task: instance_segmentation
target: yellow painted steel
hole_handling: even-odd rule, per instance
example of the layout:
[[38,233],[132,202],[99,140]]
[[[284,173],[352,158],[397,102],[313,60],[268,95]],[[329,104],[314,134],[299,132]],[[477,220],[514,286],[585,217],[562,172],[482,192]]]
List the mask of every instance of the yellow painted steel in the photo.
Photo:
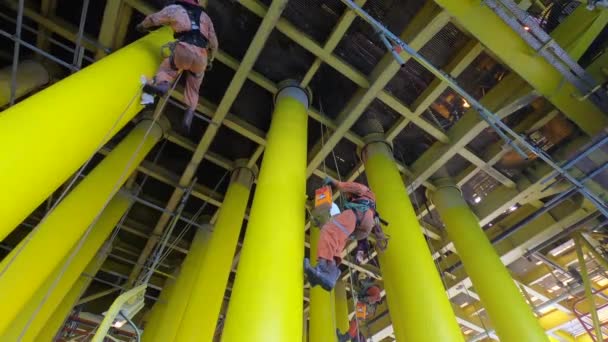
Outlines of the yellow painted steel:
[[578,6],[570,15],[551,32],[552,38],[556,40],[565,51],[571,56],[573,60],[578,61],[587,50],[591,44],[603,30],[608,23],[608,12],[602,9],[598,9],[591,11],[584,6]]
[[126,195],[118,194],[108,205],[79,249],[75,253],[72,260],[68,262],[69,254],[48,278],[11,324],[9,329],[3,334],[0,340],[9,341],[21,339],[24,341],[34,341],[38,333],[53,314],[89,263],[93,258],[122,216],[127,210],[132,201]]
[[510,68],[518,74],[576,124],[588,135],[594,136],[608,126],[608,116],[602,112],[588,100],[578,101],[573,94],[581,94],[572,84],[563,80],[563,76],[541,56],[531,49],[518,34],[505,23],[487,6],[476,0],[435,0],[436,3],[448,11],[451,16],[467,31],[477,38],[483,45]]
[[399,341],[439,341],[448,342],[464,340],[424,237],[404,184],[388,146],[383,142],[373,142],[366,146],[363,157],[368,181],[377,198],[378,211],[390,224],[384,228],[390,239],[387,250],[379,255],[384,284],[396,338]]
[[233,175],[238,176],[238,172],[247,173],[248,179],[244,180],[234,179],[229,186],[212,233],[209,239],[205,253],[198,267],[197,278],[192,289],[191,295],[176,336],[176,341],[212,341],[216,328],[223,301],[227,283],[230,275],[233,260],[244,218],[250,194],[250,188],[254,179],[253,172],[238,168]]
[[236,277],[227,314],[222,341],[298,341],[302,339],[303,301],[303,274],[305,209],[307,137],[307,106],[302,102],[289,96],[281,96],[282,92],[278,96],[270,129],[267,138],[267,142]]
[[133,43],[126,47],[41,91],[0,114],[0,191],[0,241],[85,162],[99,146],[110,138],[142,109],[138,96],[141,75],[152,76],[160,63],[160,46],[171,40],[170,30],[159,30]]
[[[0,334],[4,333],[8,326],[54,270],[58,267],[78,242],[85,231],[103,209],[107,202],[117,193],[121,186],[149,151],[163,135],[163,130],[160,125],[149,120],[145,120],[138,124],[122,142],[84,179],[62,201],[36,228],[35,234],[30,235],[26,244],[0,276],[0,300],[3,304],[2,317],[0,321]],[[144,139],[147,128],[151,128],[148,136]]]
[[435,181],[438,190],[431,193],[432,200],[446,228],[448,235],[454,244],[460,258],[480,298],[501,341],[526,341],[531,342],[539,341],[547,342],[547,337],[530,308],[526,302],[494,248],[481,228],[476,217],[468,206],[456,184],[451,179],[443,178]]
[[345,284],[344,280],[339,280],[336,285],[334,289],[335,309],[336,328],[343,332],[347,331],[349,327],[349,318],[348,301]]
[[151,327],[152,329],[145,328],[142,338],[142,342],[165,342],[174,341],[194,285],[196,281],[200,264],[206,250],[206,246],[210,236],[210,231],[205,228],[198,230],[194,238],[189,252],[181,267],[180,273],[175,282],[174,288],[168,296],[165,309],[158,316],[154,317],[148,322],[147,327]]
[[[82,275],[78,278],[69,291],[63,298],[61,302],[56,308],[36,337],[34,341],[52,341],[55,336],[63,325],[65,320],[84,292],[85,292],[92,280],[90,275],[94,275],[98,272],[106,258],[109,251],[107,250],[100,250],[91,262],[85,268]],[[107,212],[107,208],[103,213]]]
[[[310,307],[309,330],[309,337],[311,341],[332,341],[336,339],[336,318],[335,316],[333,292],[328,292],[319,286],[310,289]],[[316,258],[318,242],[319,241],[320,229],[313,226],[310,230],[310,248],[311,262],[316,265]]]
[[164,284],[158,300],[152,307],[148,316],[145,323],[144,329],[146,336],[154,336],[158,333],[161,328],[162,324],[162,320],[165,316],[168,305],[168,300],[174,295],[176,282],[176,278],[179,277],[179,269],[173,274],[175,278],[167,278]]
[[[21,62],[18,66],[16,77],[16,98],[19,98],[44,85],[49,82],[49,74],[42,64],[36,61],[30,60]],[[0,69],[0,108],[10,102],[10,93],[12,78],[12,67],[9,66],[4,68]]]

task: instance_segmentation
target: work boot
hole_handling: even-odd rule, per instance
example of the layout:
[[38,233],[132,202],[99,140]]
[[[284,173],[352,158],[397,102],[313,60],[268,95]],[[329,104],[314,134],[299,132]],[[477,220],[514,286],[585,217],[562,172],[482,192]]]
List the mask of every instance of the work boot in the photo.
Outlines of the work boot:
[[338,342],[347,342],[351,340],[351,336],[348,333],[342,334],[339,329],[336,329],[337,339],[338,337]]
[[320,258],[315,268],[311,266],[309,258],[305,258],[304,264],[305,272],[312,287],[319,285],[327,291],[331,291],[333,289],[340,274],[339,268],[338,268],[333,260],[330,261],[325,259]]
[[165,81],[166,82],[162,82],[155,84],[149,84],[144,85],[143,90],[146,93],[154,94],[155,95],[163,97],[169,90],[170,88],[170,83]]
[[182,122],[182,132],[185,136],[189,135],[191,125],[194,115],[194,110],[192,109],[187,109],[184,114]]

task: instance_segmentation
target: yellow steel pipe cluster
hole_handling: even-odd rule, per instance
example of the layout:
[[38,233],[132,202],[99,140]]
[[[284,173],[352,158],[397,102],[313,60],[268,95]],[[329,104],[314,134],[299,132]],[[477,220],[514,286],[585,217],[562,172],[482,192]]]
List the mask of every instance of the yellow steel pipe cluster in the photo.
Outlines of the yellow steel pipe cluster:
[[153,342],[151,341],[165,342],[174,341],[179,328],[191,295],[192,290],[195,285],[202,260],[206,252],[209,239],[211,226],[207,225],[206,227],[197,231],[194,238],[189,252],[185,260],[182,264],[177,278],[171,288],[162,291],[167,293],[162,296],[167,300],[157,302],[153,310],[154,314],[146,325],[144,331],[142,338],[143,342]]
[[295,84],[287,84],[282,87],[276,96],[276,103],[254,198],[224,328],[222,341],[300,341],[302,336],[303,309],[303,273],[302,269],[304,236],[306,178],[307,130],[309,95]]
[[74,248],[87,238],[84,234],[137,166],[156,143],[162,138],[164,131],[160,124],[149,120],[144,120],[136,126],[104,160],[65,197],[62,201],[28,236],[3,266],[0,277],[0,300],[3,304],[3,311],[0,323],[0,336],[5,333],[14,319],[55,271],[70,266],[63,263],[66,259],[74,262]]
[[[0,337],[1,341],[39,341],[45,339],[37,335],[50,320],[54,320],[49,329],[61,324],[77,299],[85,289],[80,286],[76,286],[75,293],[70,294],[79,296],[75,298],[66,299],[79,278],[89,263],[93,260],[95,255],[118,222],[130,205],[131,201],[130,197],[124,194],[118,194],[108,205],[101,215],[82,245],[75,253],[70,261],[67,256],[55,269],[43,285],[36,292],[15,320],[10,324],[10,328]],[[97,261],[92,264],[97,268],[102,265]],[[107,255],[107,251],[101,251],[101,254]],[[51,337],[57,332],[56,328]],[[85,279],[84,283],[89,283]]]
[[[1,113],[0,119],[0,172],[0,240],[4,238],[88,159],[101,145],[107,141],[143,108],[139,104],[140,76],[153,76],[160,61],[160,47],[172,39],[168,29],[155,32],[41,91]],[[64,156],[59,162],[58,155]]]
[[237,167],[234,171],[214,228],[214,232],[210,236],[204,256],[198,266],[196,280],[193,286],[189,301],[184,313],[180,326],[176,335],[175,341],[212,341],[221,309],[228,280],[232,267],[233,258],[238,242],[250,194],[250,190],[255,178],[255,171],[246,167],[246,161],[237,161]]

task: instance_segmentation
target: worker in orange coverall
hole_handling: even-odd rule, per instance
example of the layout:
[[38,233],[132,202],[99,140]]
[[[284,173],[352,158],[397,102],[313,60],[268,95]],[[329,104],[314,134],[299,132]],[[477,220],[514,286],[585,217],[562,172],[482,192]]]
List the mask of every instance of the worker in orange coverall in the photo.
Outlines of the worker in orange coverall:
[[210,18],[196,0],[181,0],[165,7],[159,12],[149,15],[137,26],[137,30],[142,32],[165,25],[170,26],[174,33],[175,42],[168,44],[172,52],[170,56],[162,61],[153,83],[148,83],[144,88],[144,92],[162,96],[168,92],[172,83],[178,75],[178,71],[182,70],[186,74],[185,101],[187,108],[183,118],[182,129],[188,134],[199,98],[199,89],[206,70],[210,70],[216,53],[218,49],[218,42],[214,27]]
[[340,272],[338,266],[341,261],[341,254],[348,240],[353,239],[359,240],[366,239],[372,231],[380,229],[376,210],[375,195],[369,188],[361,184],[353,182],[338,182],[327,177],[324,184],[330,184],[347,196],[347,202],[344,206],[344,211],[338,215],[332,217],[321,229],[317,250],[317,263],[315,267],[310,264],[310,260],[306,258],[304,264],[305,272],[312,287],[318,285],[330,292],[334,287]]
[[[382,301],[381,289],[379,286],[368,282],[358,294],[358,299],[360,304],[367,306],[366,313],[370,311],[370,308],[374,307]],[[346,341],[362,342],[366,341],[365,336],[360,331],[359,326],[360,322],[357,321],[358,317],[353,317],[350,321],[348,331],[342,334],[338,329],[336,330],[338,342],[348,342]],[[360,319],[366,319],[365,317]]]

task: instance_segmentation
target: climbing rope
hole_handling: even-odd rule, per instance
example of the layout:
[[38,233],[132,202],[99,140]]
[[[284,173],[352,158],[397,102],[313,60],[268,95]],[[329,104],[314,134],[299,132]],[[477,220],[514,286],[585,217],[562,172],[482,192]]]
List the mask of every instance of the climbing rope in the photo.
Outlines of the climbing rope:
[[[21,333],[18,340],[22,339],[25,333],[42,307],[56,287],[76,255],[79,252],[91,231],[114,196],[112,195],[107,198],[102,208],[88,227],[61,267],[58,274],[52,282],[50,286],[34,311],[30,316]],[[141,140],[127,162],[120,176],[113,186],[111,193],[115,194],[119,189],[128,175],[128,170],[132,165],[143,146],[145,141],[152,130],[153,124],[149,126]],[[59,199],[63,198],[78,177],[74,177],[72,183],[66,189],[62,195],[51,209],[43,218],[36,228],[29,234],[22,246],[15,254],[7,264],[5,268],[0,275],[1,277],[14,261],[31,239],[34,234],[38,231],[41,225],[48,217],[51,212],[55,209],[59,202]],[[168,99],[178,83],[182,74],[180,71],[167,94],[161,98],[154,112],[152,119],[153,123],[157,122],[163,111]],[[123,116],[136,98],[141,95],[142,86],[134,98],[132,98],[127,107],[121,114],[119,118]],[[106,137],[110,136],[119,119],[106,134]],[[103,147],[104,138],[97,149],[96,152]],[[93,159],[94,153],[85,164],[86,165]],[[84,169],[82,167],[78,174],[81,174]]]
[[[183,238],[190,230],[199,219],[204,211],[209,202],[206,199],[201,206],[186,225],[180,232],[176,238],[175,237],[171,243],[169,240],[176,222],[177,222],[179,214],[175,215],[171,223],[172,227],[170,230],[165,230],[163,235],[167,238],[160,241],[164,241],[163,247],[157,247],[156,253],[160,254],[159,260],[154,267],[150,267],[147,274],[141,276],[137,283],[142,283],[142,279],[150,279],[151,276],[168,256],[169,256],[171,251],[181,242]],[[213,193],[217,192],[221,185],[230,173],[229,169],[222,176],[213,189]]]

